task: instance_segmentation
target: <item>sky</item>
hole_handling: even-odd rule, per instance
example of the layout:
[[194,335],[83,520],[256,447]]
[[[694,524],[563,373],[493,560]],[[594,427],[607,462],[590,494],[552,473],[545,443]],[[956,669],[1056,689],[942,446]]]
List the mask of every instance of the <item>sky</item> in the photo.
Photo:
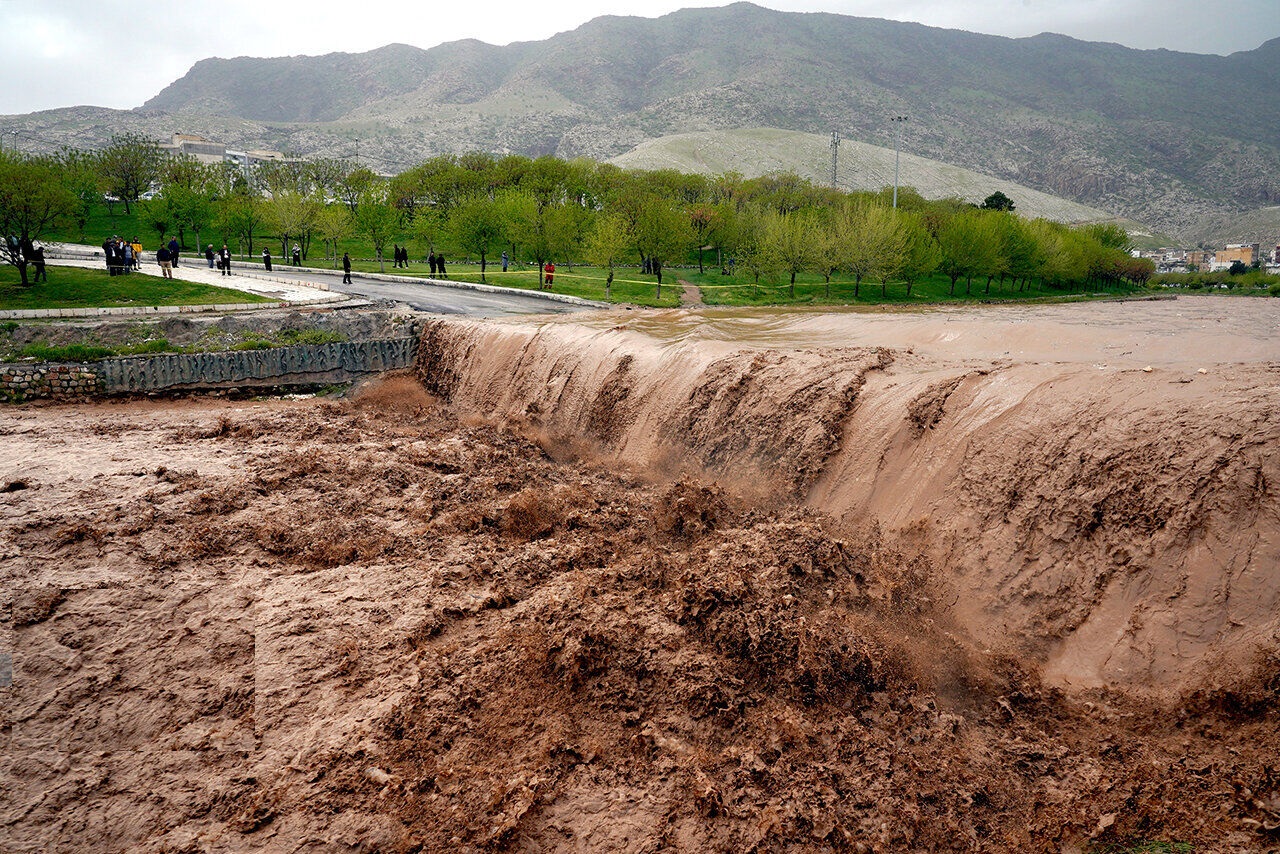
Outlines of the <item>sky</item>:
[[[350,4],[295,0],[0,0],[0,116],[86,104],[125,109],[139,106],[186,73],[197,60],[210,57],[316,55],[338,51],[356,53],[397,42],[424,48],[471,37],[495,45],[546,39],[604,14],[655,17],[686,7],[726,5],[712,0],[555,0],[543,3],[479,0],[425,4],[419,0],[363,0]],[[1055,32],[1089,41],[1116,42],[1133,48],[1223,54],[1252,49],[1280,34],[1280,6],[1273,0],[869,0],[758,0],[757,4],[782,11],[823,12],[917,22],[931,26],[1013,37]]]

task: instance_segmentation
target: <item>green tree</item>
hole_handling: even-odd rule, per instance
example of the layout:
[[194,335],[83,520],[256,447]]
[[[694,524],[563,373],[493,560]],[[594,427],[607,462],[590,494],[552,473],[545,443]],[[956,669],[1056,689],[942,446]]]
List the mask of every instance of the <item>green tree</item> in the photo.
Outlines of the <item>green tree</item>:
[[124,203],[126,214],[131,214],[131,203],[137,201],[141,194],[160,178],[164,156],[156,142],[142,135],[131,132],[112,136],[110,145],[98,155],[99,172],[106,192],[117,197]]
[[664,265],[672,258],[679,257],[691,243],[689,220],[675,204],[654,194],[646,194],[634,210],[634,219],[630,225],[635,245],[642,257],[648,259],[657,283],[656,292],[657,298],[661,299],[662,273]]
[[65,183],[57,160],[47,157],[31,157],[4,151],[0,156],[0,240],[3,244],[3,260],[18,268],[22,285],[28,285],[27,266],[34,242],[63,220],[74,216],[78,203],[77,197]]
[[819,251],[817,231],[811,217],[802,212],[776,213],[771,211],[765,218],[764,232],[769,254],[776,259],[782,272],[789,275],[789,296],[795,298],[795,280],[798,273],[811,269],[819,263]]
[[585,252],[588,262],[606,270],[606,299],[612,299],[611,287],[614,280],[616,267],[626,255],[634,241],[624,217],[615,212],[606,212],[597,217],[585,245]]
[[855,279],[855,298],[860,297],[860,285],[863,278],[880,278],[884,282],[888,271],[901,267],[901,254],[905,251],[894,210],[876,202],[856,200],[845,206],[840,214],[837,227],[840,232],[841,249],[847,266]]
[[393,237],[399,226],[399,212],[390,202],[388,185],[380,180],[369,183],[359,197],[354,214],[355,232],[369,239],[373,246],[379,263],[380,272],[385,272],[385,264],[383,254],[385,243]]
[[485,194],[475,194],[464,200],[454,208],[449,223],[451,233],[459,248],[470,255],[480,255],[481,281],[485,280],[488,253],[501,243],[506,223],[500,207]]
[[262,199],[248,189],[247,185],[242,185],[217,203],[215,217],[215,226],[221,230],[225,241],[231,239],[235,240],[241,255],[253,255],[253,237],[264,225],[264,210]]
[[954,296],[956,283],[961,276],[965,278],[970,290],[972,278],[995,265],[999,250],[998,237],[990,219],[983,213],[974,209],[960,211],[946,219],[939,229],[936,236],[941,252],[940,270],[951,280],[950,294]]
[[986,197],[981,206],[982,209],[1010,212],[1014,210],[1015,206],[1012,200],[999,190]]
[[338,204],[331,204],[323,207],[316,220],[315,233],[323,242],[327,255],[336,269],[338,258],[338,247],[341,242],[350,238],[355,232],[355,225],[352,214],[346,206]]
[[288,257],[290,241],[298,243],[302,258],[306,260],[324,205],[317,195],[307,195],[292,189],[277,191],[265,205],[265,223],[279,239],[281,248],[280,257]]
[[906,284],[906,296],[910,299],[913,286],[918,280],[932,274],[941,261],[941,250],[926,226],[921,215],[912,211],[903,211],[900,207],[899,214],[904,249],[903,262],[899,274]]

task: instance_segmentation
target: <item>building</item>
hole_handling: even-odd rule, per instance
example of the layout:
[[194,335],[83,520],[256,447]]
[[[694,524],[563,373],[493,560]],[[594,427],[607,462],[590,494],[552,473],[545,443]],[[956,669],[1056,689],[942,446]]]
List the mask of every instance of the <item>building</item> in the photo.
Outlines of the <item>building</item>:
[[1237,244],[1228,244],[1224,249],[1216,251],[1215,258],[1208,268],[1212,271],[1227,270],[1237,261],[1241,262],[1247,267],[1252,266],[1254,262],[1260,260],[1259,243],[1247,244],[1239,243]]
[[208,164],[222,163],[226,158],[227,150],[224,144],[216,143],[198,135],[173,133],[171,143],[159,143],[160,149],[172,156],[189,156],[201,163]]

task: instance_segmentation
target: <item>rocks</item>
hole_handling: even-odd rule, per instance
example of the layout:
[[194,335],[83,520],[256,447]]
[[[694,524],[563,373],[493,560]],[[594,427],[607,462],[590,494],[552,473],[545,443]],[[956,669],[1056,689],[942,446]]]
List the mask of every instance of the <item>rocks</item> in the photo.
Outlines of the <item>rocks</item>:
[[96,394],[98,390],[98,379],[95,373],[82,365],[49,364],[33,365],[17,364],[0,367],[0,397],[11,399],[54,398],[78,398]]

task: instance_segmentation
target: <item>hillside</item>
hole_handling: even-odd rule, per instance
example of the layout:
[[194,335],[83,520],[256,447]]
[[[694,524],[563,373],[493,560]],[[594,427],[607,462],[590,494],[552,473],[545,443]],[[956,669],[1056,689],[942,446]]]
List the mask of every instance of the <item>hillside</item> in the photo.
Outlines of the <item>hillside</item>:
[[[716,174],[734,171],[749,177],[790,170],[819,184],[829,184],[831,160],[829,137],[770,128],[747,129],[680,134],[647,141],[610,161],[624,168],[652,169],[672,167],[689,173]],[[904,153],[900,155],[900,185],[913,187],[927,198],[958,197],[977,204],[997,189],[1013,199],[1020,214],[1068,222],[1094,221],[1112,217],[1105,211],[1063,199],[1012,182],[934,160]],[[894,184],[894,149],[841,139],[837,164],[837,185],[844,190],[877,190]]]
[[[394,44],[365,54],[204,60],[129,116],[124,124],[161,128],[159,136],[221,124],[231,145],[280,147],[301,155],[350,155],[358,137],[362,156],[390,172],[435,154],[469,150],[615,158],[652,139],[693,132],[771,127],[823,136],[838,129],[844,138],[882,147],[893,145],[892,114],[907,115],[902,150],[1187,235],[1211,219],[1280,202],[1280,115],[1274,105],[1280,82],[1280,38],[1227,57],[1138,50],[1050,35],[1013,39],[826,13],[785,13],[740,3],[720,8],[682,10],[659,18],[603,17],[549,39],[498,47],[467,40],[425,50]],[[55,129],[64,119],[46,112],[11,122],[54,143],[107,135],[121,124]]]

